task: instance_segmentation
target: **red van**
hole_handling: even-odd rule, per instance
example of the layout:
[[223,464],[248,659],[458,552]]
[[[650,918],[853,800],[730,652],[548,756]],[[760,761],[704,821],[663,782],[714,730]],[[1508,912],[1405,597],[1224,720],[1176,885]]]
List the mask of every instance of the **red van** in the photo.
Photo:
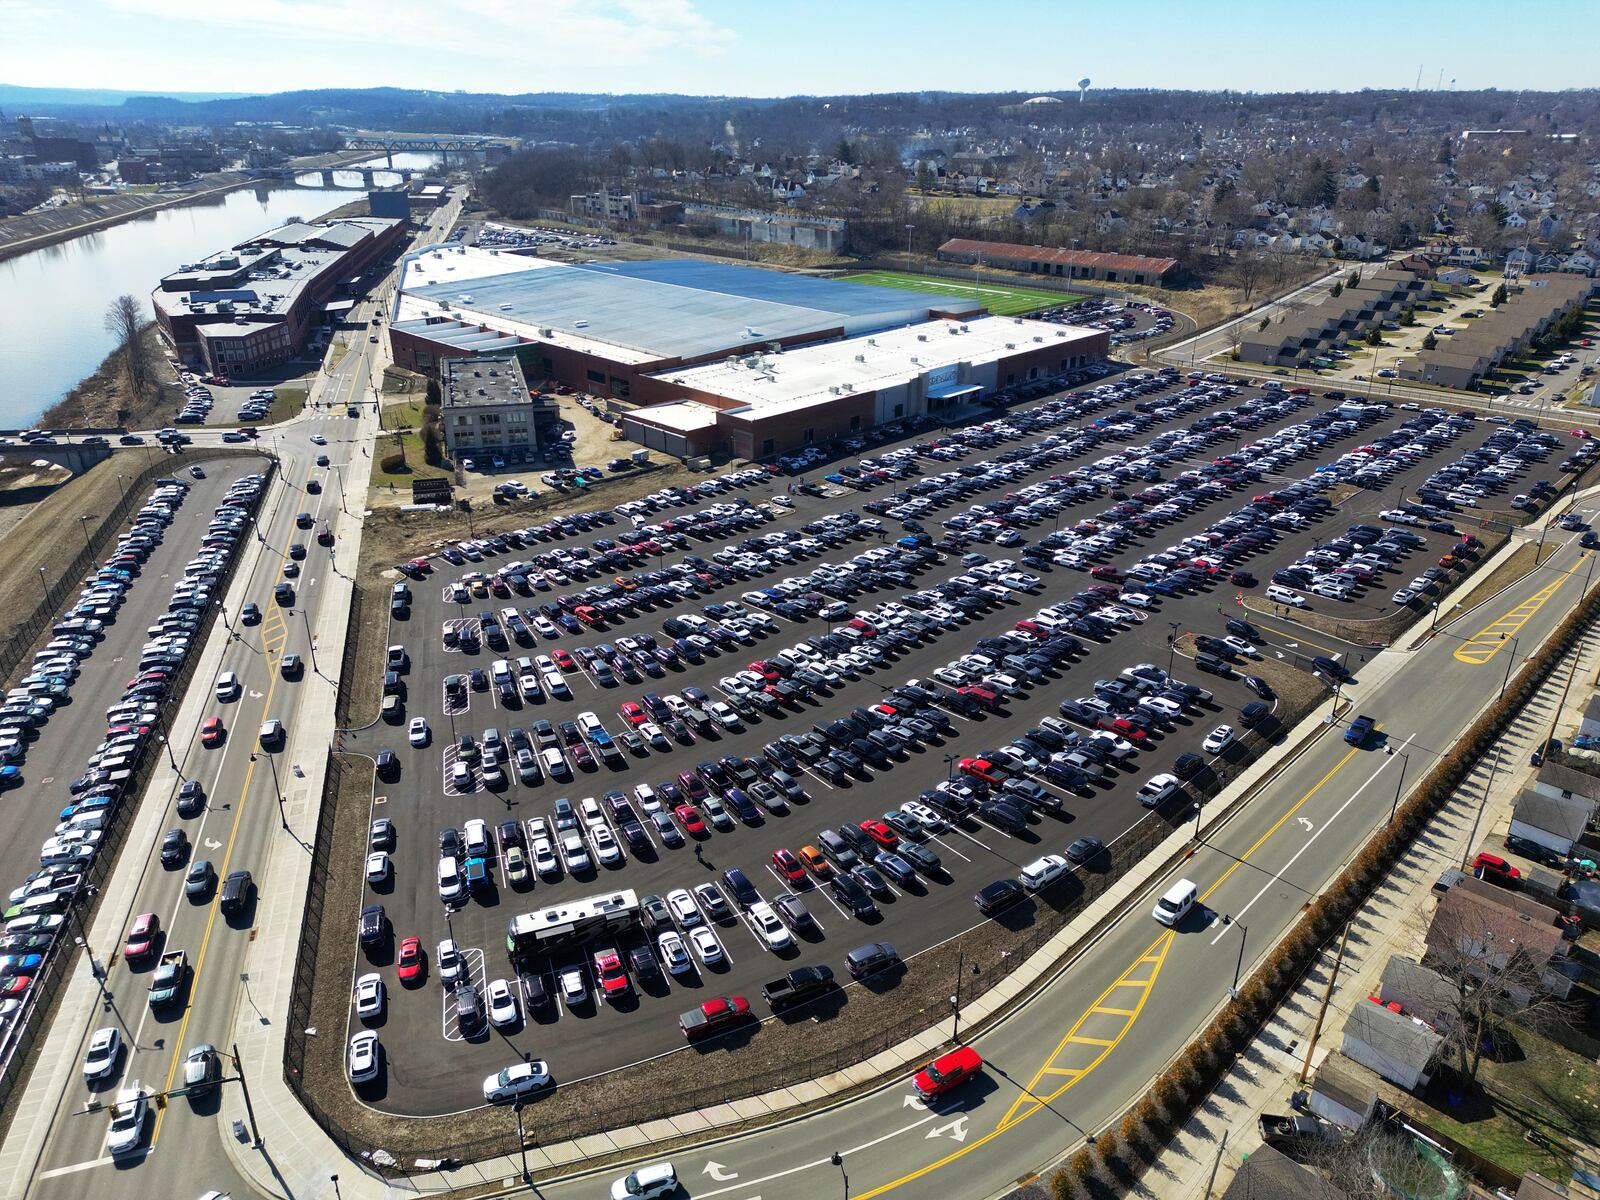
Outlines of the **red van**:
[[911,1082],[919,1098],[926,1102],[949,1092],[982,1072],[983,1062],[979,1054],[969,1046],[963,1046],[935,1060],[916,1074]]

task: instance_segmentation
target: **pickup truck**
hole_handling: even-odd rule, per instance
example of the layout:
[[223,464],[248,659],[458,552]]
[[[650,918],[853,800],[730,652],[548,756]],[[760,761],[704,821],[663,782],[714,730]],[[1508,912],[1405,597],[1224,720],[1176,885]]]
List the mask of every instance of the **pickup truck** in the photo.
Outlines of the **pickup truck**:
[[162,954],[149,987],[148,1005],[153,1009],[169,1006],[178,1000],[188,976],[187,954],[182,949]]
[[831,968],[824,965],[812,966],[803,966],[790,971],[782,977],[762,985],[762,997],[774,1012],[809,1000],[833,988],[834,976]]
[[1376,728],[1376,720],[1370,716],[1363,714],[1353,719],[1344,736],[1344,741],[1353,746],[1360,746],[1364,744]]
[[679,1024],[684,1036],[690,1040],[720,1032],[749,1019],[751,1015],[748,1000],[741,996],[725,996],[711,999],[680,1015]]

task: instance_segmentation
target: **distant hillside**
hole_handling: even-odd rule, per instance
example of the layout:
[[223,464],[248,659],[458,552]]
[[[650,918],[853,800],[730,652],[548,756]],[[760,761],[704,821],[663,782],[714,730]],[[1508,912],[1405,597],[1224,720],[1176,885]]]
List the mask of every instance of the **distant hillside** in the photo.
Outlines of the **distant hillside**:
[[195,103],[223,99],[235,99],[253,94],[234,92],[140,92],[109,89],[45,88],[0,83],[0,106],[10,115],[53,113],[57,110],[92,108],[114,108],[131,99],[156,96],[175,102]]

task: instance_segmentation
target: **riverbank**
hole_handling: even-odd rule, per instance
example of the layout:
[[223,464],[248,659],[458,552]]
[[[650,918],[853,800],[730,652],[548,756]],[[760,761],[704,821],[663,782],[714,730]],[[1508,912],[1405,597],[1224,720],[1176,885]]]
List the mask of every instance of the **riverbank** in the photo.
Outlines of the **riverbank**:
[[[127,194],[91,198],[79,205],[0,220],[0,261],[163,210],[210,199],[250,186],[274,186],[274,181],[260,179],[242,172],[222,172],[202,177],[182,191]],[[294,164],[295,168],[308,171],[363,162],[369,155],[363,152],[337,156],[337,162],[322,161],[329,156]]]
[[175,413],[182,394],[155,321],[150,321],[140,331],[153,382],[144,395],[135,395],[127,380],[120,349],[113,350],[95,369],[41,415],[36,423],[40,428],[100,428],[118,426],[131,429],[163,424]]

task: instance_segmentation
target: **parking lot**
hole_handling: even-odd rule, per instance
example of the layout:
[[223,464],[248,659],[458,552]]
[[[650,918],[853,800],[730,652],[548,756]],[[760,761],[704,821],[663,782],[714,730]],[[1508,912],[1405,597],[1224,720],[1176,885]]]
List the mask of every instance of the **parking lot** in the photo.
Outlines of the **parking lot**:
[[[1394,408],[1339,415],[1332,401],[1213,383],[1131,376],[949,435],[888,444],[805,483],[752,470],[692,498],[457,550],[396,572],[388,717],[344,743],[381,761],[371,814],[388,824],[372,848],[367,903],[383,905],[383,920],[355,966],[386,981],[383,1014],[363,1022],[382,1036],[390,1068],[360,1094],[389,1111],[436,1114],[480,1103],[483,1076],[530,1055],[566,1082],[681,1047],[677,1015],[723,993],[745,996],[762,1017],[761,985],[802,964],[826,964],[846,984],[845,952],[881,940],[906,957],[983,921],[973,896],[995,882],[1037,875],[1039,904],[1070,899],[1073,871],[1106,870],[1106,857],[1080,838],[1112,843],[1139,819],[1184,821],[1196,787],[1251,756],[1275,729],[1273,688],[1253,675],[1308,667],[1317,655],[1331,676],[1360,671],[1360,650],[1282,619],[1229,627],[1278,570],[1332,546],[1339,559],[1317,566],[1342,595],[1310,594],[1319,609],[1393,606],[1392,593],[1435,567],[1475,519],[1466,505],[1418,514],[1396,507],[1489,438],[1530,449],[1494,488],[1507,495],[1556,476],[1573,439],[1543,447],[1509,427]],[[445,977],[467,978],[500,1021],[463,1029]],[[1173,655],[1186,633],[1210,638],[1204,663]],[[507,953],[508,922],[522,914],[546,914],[522,925],[515,962]],[[622,892],[620,918],[581,902]],[[596,935],[562,939],[561,927],[588,921]],[[857,859],[856,887],[832,882]],[[1476,561],[1464,553],[1445,571],[1463,575]]]

